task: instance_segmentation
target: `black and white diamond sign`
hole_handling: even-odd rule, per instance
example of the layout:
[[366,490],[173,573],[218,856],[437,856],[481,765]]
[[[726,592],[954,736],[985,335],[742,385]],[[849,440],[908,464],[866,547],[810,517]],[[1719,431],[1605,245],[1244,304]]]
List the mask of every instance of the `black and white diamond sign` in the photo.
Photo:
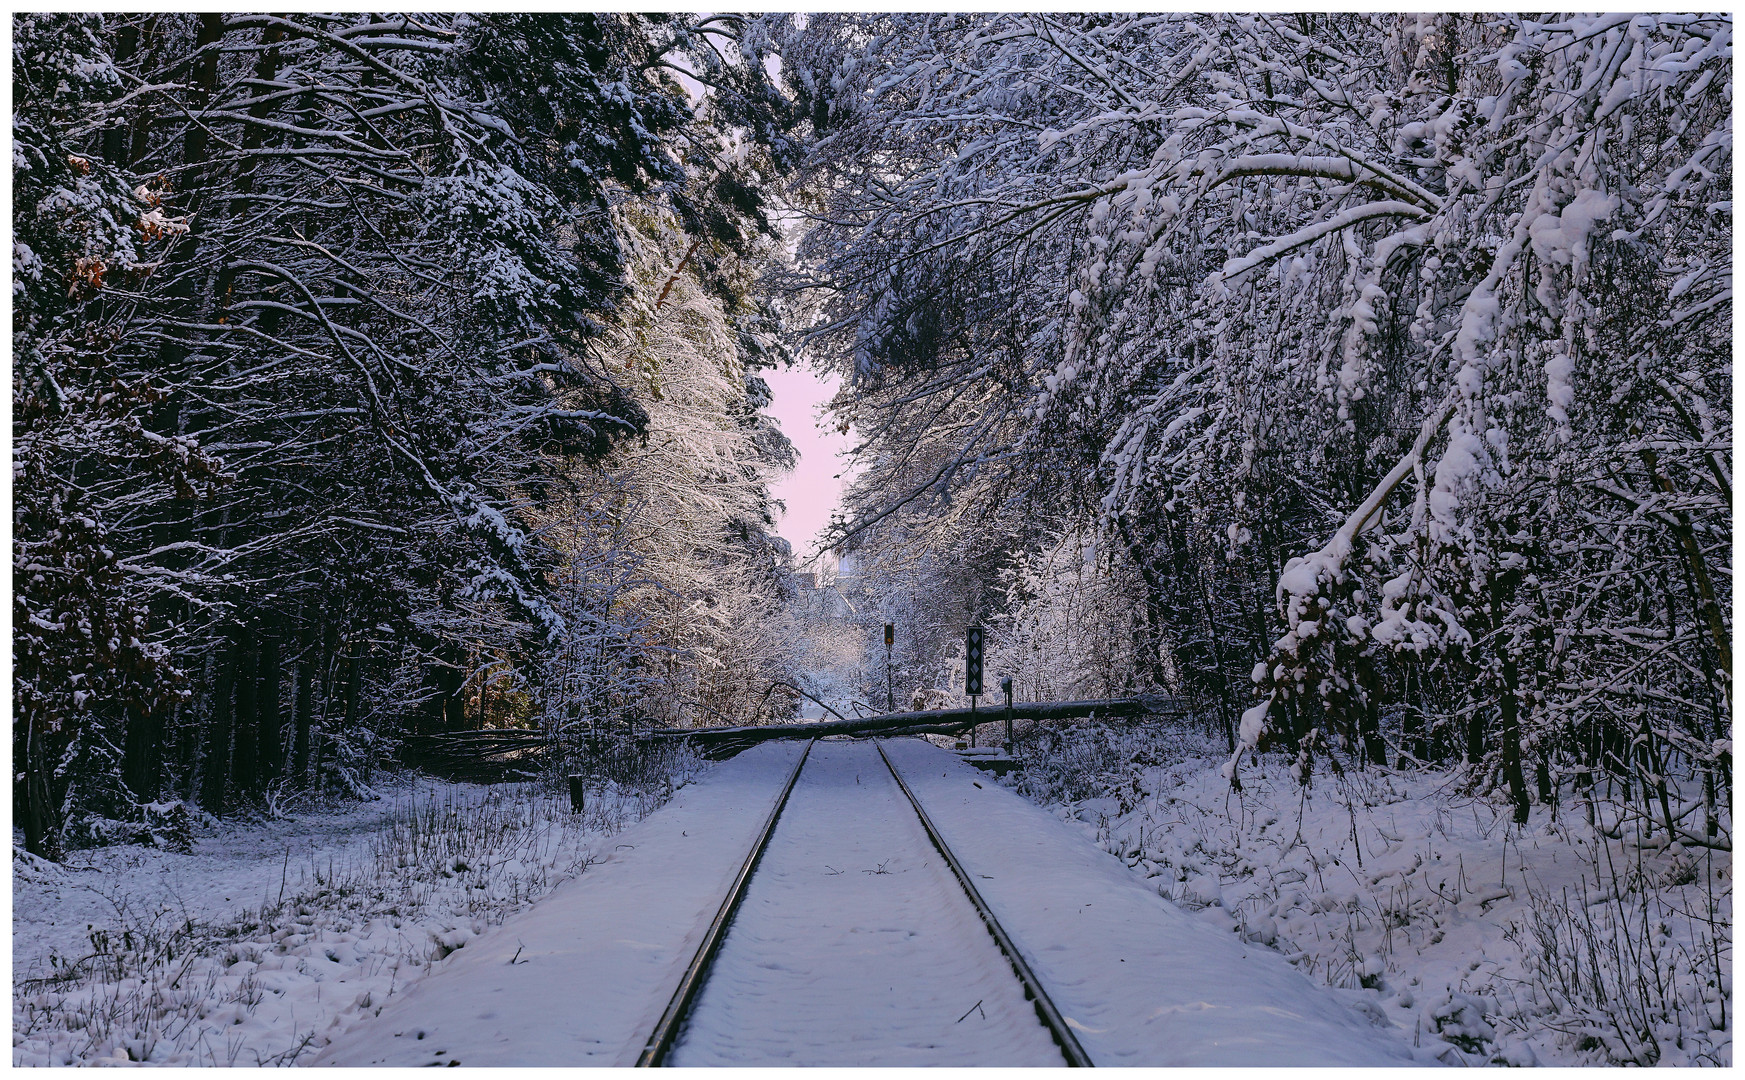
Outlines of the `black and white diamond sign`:
[[965,693],[972,696],[980,696],[983,692],[983,668],[985,631],[982,627],[972,626],[967,630],[965,660]]

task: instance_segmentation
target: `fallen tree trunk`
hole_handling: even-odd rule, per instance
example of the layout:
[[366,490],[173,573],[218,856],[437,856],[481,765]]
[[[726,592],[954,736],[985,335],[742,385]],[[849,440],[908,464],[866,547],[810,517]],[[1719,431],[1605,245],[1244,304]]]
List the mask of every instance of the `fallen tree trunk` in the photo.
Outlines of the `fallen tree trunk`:
[[558,749],[556,741],[544,732],[524,729],[489,729],[408,736],[402,741],[401,758],[405,763],[450,779],[490,783],[535,774],[543,767],[548,757]]
[[[977,725],[1003,721],[1007,714],[1003,704],[985,708],[901,712],[805,723],[696,729],[656,729],[649,733],[656,738],[687,738],[705,747],[720,744],[746,745],[772,739],[821,737],[831,735],[865,736],[870,735],[955,734]],[[1186,707],[1174,698],[1126,698],[1063,702],[1017,703],[1010,712],[1013,720],[1049,721],[1091,717],[1133,717],[1149,712],[1184,712]]]

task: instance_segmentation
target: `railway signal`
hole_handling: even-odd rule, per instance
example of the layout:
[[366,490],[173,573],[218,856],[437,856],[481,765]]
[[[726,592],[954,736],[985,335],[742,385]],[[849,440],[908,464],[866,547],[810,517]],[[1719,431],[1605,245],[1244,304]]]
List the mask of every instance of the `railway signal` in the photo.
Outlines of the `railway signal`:
[[985,630],[979,626],[972,626],[967,630],[965,660],[965,693],[973,698],[983,694],[983,667]]
[[894,696],[892,658],[892,648],[894,641],[894,624],[887,622],[884,626],[884,642],[887,654],[887,712],[894,712]]
[[1001,679],[1001,689],[1005,698],[1005,749],[1008,756],[1013,755],[1013,680],[1009,675]]

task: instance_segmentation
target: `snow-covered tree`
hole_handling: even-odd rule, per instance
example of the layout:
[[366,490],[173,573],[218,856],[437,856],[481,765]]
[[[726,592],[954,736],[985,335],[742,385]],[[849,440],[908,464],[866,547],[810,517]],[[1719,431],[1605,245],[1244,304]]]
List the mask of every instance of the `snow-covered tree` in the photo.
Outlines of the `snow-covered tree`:
[[[491,655],[503,684],[529,678],[569,630],[548,571],[554,555],[530,524],[564,472],[651,430],[641,390],[608,360],[605,339],[632,318],[633,255],[626,214],[665,213],[702,244],[701,281],[769,231],[764,189],[792,153],[753,27],[734,16],[161,14],[27,17],[15,39],[15,191],[20,500],[15,559],[38,569],[19,599],[46,622],[79,632],[58,567],[92,560],[48,551],[78,543],[114,566],[77,586],[128,599],[102,603],[140,649],[140,670],[186,671],[190,695],[177,707],[143,706],[111,730],[136,796],[149,800],[173,790],[213,811],[259,801],[272,786],[323,778],[348,787],[402,735],[478,722],[485,705],[475,667]],[[22,672],[44,655],[81,671],[93,646],[65,637],[21,642]],[[704,101],[690,100],[675,67],[717,87]],[[522,689],[497,701],[519,723],[528,707]],[[61,694],[50,674],[29,686]]]
[[139,769],[106,777],[88,775],[92,750],[120,757],[124,742],[143,752],[153,718],[168,708],[179,675],[149,624],[146,597],[115,529],[125,516],[113,502],[112,476],[142,477],[189,495],[215,472],[216,462],[184,441],[160,436],[145,424],[163,391],[117,362],[117,334],[101,315],[102,290],[137,270],[143,244],[180,229],[132,192],[122,175],[87,148],[88,136],[119,108],[127,88],[101,40],[101,20],[88,14],[21,15],[14,21],[13,422],[14,793],[28,851],[56,856],[66,808],[96,807],[109,817],[123,816],[130,794],[146,800],[154,793]]
[[614,450],[595,466],[579,465],[569,470],[569,481],[612,507],[612,541],[597,548],[634,554],[637,582],[613,596],[618,619],[636,627],[634,647],[620,653],[641,689],[625,688],[599,718],[638,717],[685,725],[748,720],[773,681],[792,679],[790,647],[782,640],[780,603],[791,587],[784,579],[785,542],[775,535],[769,484],[794,462],[792,445],[767,416],[768,389],[756,372],[780,352],[744,261],[714,241],[687,233],[676,214],[640,216],[629,230],[636,292],[620,328],[604,342],[604,363],[648,411],[647,434]]
[[1240,722],[1240,748],[1335,735],[1379,762],[1383,713],[1400,714],[1405,755],[1468,758],[1477,784],[1500,775],[1520,813],[1532,797],[1524,777],[1603,768],[1655,782],[1670,747],[1694,768],[1725,776],[1730,623],[1724,573],[1729,514],[1730,382],[1730,20],[1724,16],[1026,15],[816,16],[788,28],[787,73],[811,127],[809,277],[793,283],[818,313],[810,344],[853,380],[842,406],[887,482],[849,528],[898,512],[939,520],[944,496],[1048,521],[1069,505],[1132,555],[1148,606],[1168,617],[1181,677],[1233,702],[1252,673],[1265,694]]

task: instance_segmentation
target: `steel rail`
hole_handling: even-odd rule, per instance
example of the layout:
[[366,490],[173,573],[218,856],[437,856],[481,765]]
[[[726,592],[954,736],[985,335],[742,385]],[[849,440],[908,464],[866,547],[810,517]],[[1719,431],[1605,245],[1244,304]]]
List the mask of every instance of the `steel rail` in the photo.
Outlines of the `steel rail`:
[[663,1064],[679,1033],[683,1022],[743,898],[748,884],[766,848],[781,814],[816,740],[810,740],[797,762],[720,907],[662,1016],[635,1062],[635,1067],[657,1067]]
[[932,844],[944,859],[980,916],[984,925],[1010,964],[1032,1002],[1038,1017],[1054,1038],[1070,1067],[1092,1067],[1093,1063],[1078,1041],[1067,1023],[975,887],[969,875],[953,853],[887,755],[879,741],[875,740],[875,746],[900,788],[911,804]]

